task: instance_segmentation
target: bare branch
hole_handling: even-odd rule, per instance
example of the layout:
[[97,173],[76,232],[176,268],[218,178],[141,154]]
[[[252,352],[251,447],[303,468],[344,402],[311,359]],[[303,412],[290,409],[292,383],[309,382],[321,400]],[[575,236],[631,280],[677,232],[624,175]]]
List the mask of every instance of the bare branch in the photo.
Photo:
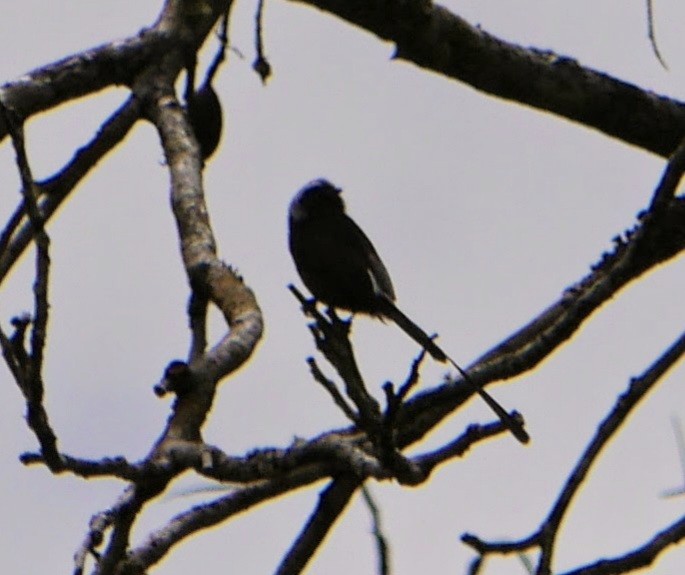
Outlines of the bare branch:
[[322,478],[310,468],[303,467],[295,472],[276,479],[257,482],[236,490],[208,504],[196,507],[178,515],[157,531],[152,533],[140,546],[129,553],[126,565],[138,569],[130,571],[139,574],[162,559],[171,548],[193,534],[218,524],[263,502],[312,483]]
[[360,484],[359,480],[351,476],[343,476],[333,480],[324,491],[320,494],[319,503],[295,542],[282,561],[275,573],[277,575],[296,575],[302,572],[313,555],[320,546],[335,522],[341,515]]
[[359,415],[360,424],[372,437],[376,437],[380,424],[380,406],[373,396],[368,392],[362,376],[357,365],[352,346],[349,339],[350,321],[344,321],[340,319],[332,308],[328,309],[325,316],[317,310],[315,300],[308,300],[291,284],[289,288],[302,305],[302,310],[305,315],[311,317],[315,320],[309,327],[314,337],[318,349],[334,367],[344,382],[347,395],[357,407]]
[[680,543],[685,537],[685,518],[679,520],[657,534],[644,545],[622,556],[610,559],[603,559],[594,563],[559,575],[610,575],[618,573],[626,573],[647,567],[653,563],[669,546]]
[[390,562],[390,548],[388,540],[383,531],[381,517],[381,513],[369,489],[366,485],[362,485],[361,492],[364,500],[370,512],[372,520],[372,531],[376,544],[378,559],[378,575],[390,575],[391,571]]
[[311,373],[315,380],[323,386],[329,393],[333,399],[335,404],[340,408],[350,421],[356,425],[359,424],[359,416],[347,402],[338,389],[334,382],[327,378],[320,369],[313,358],[308,358],[307,363],[309,364]]
[[271,66],[264,53],[263,30],[262,26],[264,10],[264,4],[265,0],[258,0],[257,8],[255,16],[255,41],[256,57],[252,65],[253,69],[257,72],[261,79],[263,84],[266,84],[272,72]]
[[658,47],[655,30],[654,19],[653,0],[646,0],[648,30],[648,37],[655,56],[661,65],[665,70],[669,69]]
[[[643,215],[639,226],[616,239],[614,252],[602,254],[602,259],[585,278],[566,289],[559,300],[526,325],[482,356],[468,370],[470,377],[482,386],[489,382],[513,377],[531,369],[565,342],[593,312],[610,299],[623,287],[650,269],[680,253],[685,247],[685,200],[679,197],[672,200],[665,209]],[[401,424],[398,440],[400,446],[415,442],[436,425],[436,421],[448,415],[456,406],[461,404],[469,391],[458,385],[449,383],[418,395],[406,402],[400,416]]]
[[633,410],[662,377],[685,353],[685,332],[642,375],[631,381],[626,392],[619,397],[613,409],[600,424],[595,435],[578,461],[541,529],[542,539],[542,551],[537,573],[547,573],[551,567],[555,540],[563,519],[572,501],[599,455]]
[[466,533],[461,538],[462,542],[476,550],[482,556],[489,554],[497,553],[501,554],[520,553],[539,545],[540,536],[539,531],[528,538],[513,542],[507,541],[486,542],[474,535]]
[[[49,249],[50,240],[44,228],[44,221],[37,204],[37,192],[25,148],[23,125],[17,122],[17,118],[0,101],[0,114],[5,125],[10,134],[14,148],[22,185],[23,203],[26,209],[36,245],[36,274],[34,284],[34,310],[32,322],[30,353],[19,352],[16,345],[9,363],[14,375],[20,373],[21,377],[17,381],[25,396],[27,408],[27,421],[39,441],[46,463],[51,470],[57,471],[61,469],[62,463],[57,448],[57,438],[50,425],[47,413],[43,405],[44,390],[42,372],[47,324],[49,315],[48,290],[48,281],[50,264]],[[22,357],[23,368],[18,372],[15,361],[18,357]]]
[[651,212],[659,210],[675,197],[677,189],[685,171],[685,137],[669,159],[661,179],[654,193],[649,210]]
[[[120,85],[130,85],[137,74],[152,61],[157,61],[173,47],[172,38],[154,29],[146,29],[136,36],[125,40],[109,43],[65,58],[56,62],[22,75],[19,79],[4,84],[0,90],[0,95],[6,107],[11,110],[21,119],[26,119],[35,114],[48,110],[73,99],[89,95],[109,86]],[[8,134],[4,124],[0,129],[0,138]]]
[[[139,107],[137,101],[131,98],[104,123],[94,138],[86,145],[78,150],[70,162],[56,174],[38,185],[38,200],[39,210],[45,221],[48,221],[81,180],[90,172],[101,159],[121,142],[139,117]],[[25,213],[25,206],[22,202],[3,232],[4,248],[0,253],[0,282],[6,278],[9,271],[33,239],[33,228],[27,220],[21,228],[19,226]]]
[[[263,332],[263,319],[254,295],[232,268],[219,261],[216,254],[216,244],[210,224],[202,187],[201,164],[199,149],[187,119],[173,92],[172,78],[155,75],[142,81],[138,89],[146,106],[148,115],[158,128],[171,174],[171,201],[181,242],[181,256],[193,290],[212,301],[223,313],[230,331],[214,348],[189,365],[194,386],[192,392],[180,396],[163,437],[196,441],[200,439],[199,430],[213,401],[216,385],[220,379],[243,365],[250,357]],[[196,355],[198,347],[196,343],[191,346],[191,355]]]
[[501,421],[486,425],[470,425],[461,436],[438,449],[432,452],[417,456],[412,459],[413,463],[420,467],[427,478],[437,466],[457,457],[462,457],[475,443],[498,435],[507,430],[507,429]]
[[[617,400],[613,408],[599,426],[595,435],[579,459],[547,517],[537,531],[529,537],[520,541],[508,542],[487,543],[472,535],[466,533],[462,538],[463,542],[474,548],[481,554],[522,552],[533,546],[539,546],[541,551],[536,571],[537,575],[548,575],[551,571],[555,542],[563,520],[574,498],[602,451],[631,413],[648,393],[685,353],[685,332],[640,376],[632,380],[627,390]],[[669,544],[685,536],[685,522],[676,528],[667,530],[667,536],[655,538],[654,542],[648,545],[649,552],[640,553],[641,561],[655,558],[650,553],[657,553],[662,550]],[[633,563],[629,561],[624,565],[644,566],[649,563]],[[596,573],[617,573],[615,569]],[[623,559],[627,558],[633,554],[628,554]]]
[[[62,465],[60,472],[70,472],[77,476],[85,478],[104,477],[114,477],[129,481],[136,481],[145,478],[150,472],[149,467],[144,464],[131,464],[123,457],[109,457],[96,460],[77,458],[61,453],[60,457]],[[36,453],[23,453],[20,457],[20,461],[27,466],[46,463],[44,455]]]
[[211,83],[215,76],[219,68],[225,59],[226,49],[229,43],[228,30],[229,8],[223,16],[222,16],[217,37],[219,41],[219,47],[210,65],[207,70],[204,82],[207,83]]
[[685,106],[681,102],[655,94],[581,65],[574,59],[551,52],[522,47],[499,39],[468,23],[442,6],[423,0],[292,0],[329,12],[396,45],[396,57],[465,83],[480,91],[553,113],[665,157],[671,155],[685,134]]

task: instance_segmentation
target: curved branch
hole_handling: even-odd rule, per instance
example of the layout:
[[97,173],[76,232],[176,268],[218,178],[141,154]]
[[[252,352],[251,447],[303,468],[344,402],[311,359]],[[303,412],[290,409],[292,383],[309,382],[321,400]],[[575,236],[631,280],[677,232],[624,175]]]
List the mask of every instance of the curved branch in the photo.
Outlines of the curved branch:
[[193,290],[198,291],[221,310],[231,331],[211,350],[196,359],[190,367],[193,381],[196,385],[190,392],[180,396],[164,437],[170,439],[199,440],[199,430],[211,406],[218,381],[244,364],[251,355],[260,339],[263,331],[263,318],[254,294],[234,271],[218,259],[215,242],[203,193],[200,150],[184,111],[177,100],[173,88],[173,78],[160,75],[144,79],[141,96],[146,103],[147,114],[159,131],[171,177],[171,202],[180,239],[183,262]]

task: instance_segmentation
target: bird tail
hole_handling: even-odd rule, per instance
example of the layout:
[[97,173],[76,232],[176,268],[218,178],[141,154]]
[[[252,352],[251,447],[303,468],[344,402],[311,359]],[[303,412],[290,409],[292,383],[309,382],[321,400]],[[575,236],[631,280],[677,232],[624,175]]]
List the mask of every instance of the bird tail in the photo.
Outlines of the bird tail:
[[382,312],[382,316],[392,320],[408,335],[413,339],[431,355],[436,361],[443,362],[447,362],[449,358],[445,352],[434,342],[432,338],[395,306],[393,302],[386,298],[383,299],[384,304]]
[[432,338],[395,306],[393,302],[384,297],[384,304],[381,315],[392,320],[406,333],[420,345],[437,361],[451,363],[463,378],[494,412],[519,442],[525,444],[529,442],[529,437],[521,422],[513,417],[488,393],[478,384],[451,358],[434,342]]

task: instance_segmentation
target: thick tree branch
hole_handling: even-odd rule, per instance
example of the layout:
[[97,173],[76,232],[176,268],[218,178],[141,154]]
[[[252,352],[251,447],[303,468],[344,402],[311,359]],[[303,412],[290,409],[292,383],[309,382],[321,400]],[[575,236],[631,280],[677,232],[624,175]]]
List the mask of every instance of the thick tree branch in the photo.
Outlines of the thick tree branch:
[[261,336],[263,329],[262,316],[253,293],[233,270],[219,260],[204,198],[201,175],[202,171],[199,147],[192,133],[192,129],[183,110],[176,99],[170,77],[158,76],[147,80],[142,88],[148,114],[159,130],[171,176],[171,200],[181,243],[181,252],[184,265],[194,290],[202,290],[202,296],[216,304],[226,319],[230,332],[210,351],[197,359],[189,366],[195,387],[191,392],[180,396],[165,434],[167,438],[198,440],[200,428],[212,403],[216,385],[221,378],[238,368],[249,358]]
[[335,15],[396,45],[396,57],[465,83],[480,91],[555,114],[667,158],[674,151],[685,133],[685,105],[678,101],[660,96],[597,71],[582,66],[575,60],[552,52],[522,47],[499,39],[472,25],[443,7],[425,0],[291,0],[315,7]]
[[[152,61],[157,60],[174,46],[172,38],[153,28],[143,31],[136,36],[122,41],[112,42],[68,57],[23,75],[18,79],[4,84],[0,89],[0,97],[8,108],[20,118],[26,119],[35,114],[48,110],[73,99],[89,95],[111,86],[131,84],[138,73]],[[7,132],[4,123],[0,127],[0,137],[4,137]]]
[[[346,338],[346,325],[333,316],[313,328],[317,342],[342,377],[358,411],[354,410],[319,370],[313,372],[356,427],[296,442],[289,448],[256,450],[240,458],[203,443],[201,430],[220,380],[247,362],[263,334],[263,319],[254,294],[232,268],[220,261],[204,198],[200,152],[186,114],[175,97],[174,82],[221,15],[229,13],[231,0],[168,0],[156,25],[132,38],[102,46],[42,68],[0,88],[0,98],[20,120],[68,101],[120,83],[129,86],[133,95],[61,172],[39,185],[34,183],[25,156],[20,160],[25,197],[0,236],[0,282],[33,239],[37,240],[39,256],[35,294],[35,318],[29,353],[23,348],[28,321],[9,337],[0,330],[2,350],[26,397],[42,398],[41,366],[47,315],[47,245],[42,226],[96,162],[117,145],[143,113],[160,133],[170,175],[171,203],[178,230],[182,260],[193,292],[189,309],[193,338],[188,362],[173,362],[165,376],[177,397],[167,427],[147,457],[138,464],[117,458],[89,461],[58,454],[54,434],[40,439],[42,453],[21,456],[24,464],[45,463],[54,471],[67,471],[83,477],[113,476],[131,483],[113,507],[95,516],[77,554],[75,573],[81,575],[90,553],[98,559],[94,573],[144,573],[185,538],[281,495],[325,479],[331,479],[311,517],[278,569],[280,574],[301,573],[358,488],[369,478],[416,484],[426,480],[437,466],[463,454],[473,443],[503,432],[502,423],[469,427],[462,436],[429,453],[406,459],[402,450],[423,437],[474,392],[461,381],[453,381],[404,402],[418,379],[418,361],[397,394],[391,384],[385,387],[388,408],[383,415],[376,400],[366,390]],[[685,132],[685,106],[580,66],[573,60],[503,42],[425,0],[295,0],[323,8],[396,44],[396,56],[459,80],[485,92],[557,114],[663,156],[673,153]],[[685,248],[685,200],[675,194],[685,163],[682,143],[638,227],[616,240],[614,253],[604,255],[588,276],[567,290],[555,305],[478,360],[468,373],[478,385],[512,377],[534,367],[576,332],[585,320],[623,286]],[[644,375],[634,382],[599,429],[539,532],[520,542],[488,544],[471,537],[470,542],[483,553],[495,550],[509,552],[539,545],[543,550],[539,573],[549,573],[556,532],[592,463],[638,401],[685,349],[685,335]],[[215,480],[236,482],[229,494],[179,515],[131,551],[131,535],[138,514],[179,474],[188,469]],[[666,546],[684,537],[681,521],[652,540],[621,566],[646,565]],[[222,311],[228,327],[226,335],[207,352],[205,312],[210,301]],[[0,127],[0,139],[13,127],[7,115]]]
[[[666,208],[645,214],[637,228],[616,239],[614,252],[603,254],[601,261],[594,266],[590,274],[565,290],[560,299],[528,324],[478,359],[469,369],[470,376],[481,385],[513,377],[533,368],[571,337],[587,318],[625,286],[647,271],[679,254],[685,247],[685,199],[678,197],[672,200]],[[468,387],[456,381],[419,394],[405,403],[400,419],[402,424],[398,437],[399,445],[405,446],[421,438],[446,416],[471,393]]]

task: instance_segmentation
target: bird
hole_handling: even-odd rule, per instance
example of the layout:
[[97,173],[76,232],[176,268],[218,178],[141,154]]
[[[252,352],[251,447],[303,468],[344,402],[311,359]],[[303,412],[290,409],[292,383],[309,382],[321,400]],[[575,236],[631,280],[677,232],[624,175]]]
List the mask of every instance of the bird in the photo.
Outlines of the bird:
[[321,177],[305,185],[291,201],[288,212],[289,249],[299,276],[314,298],[330,307],[394,322],[438,362],[450,362],[498,416],[502,422],[522,444],[528,443],[529,437],[521,423],[515,419],[442,350],[430,336],[397,307],[395,291],[388,271],[371,241],[354,220],[347,215],[344,202],[341,196],[342,190]]
[[201,88],[191,95],[187,103],[187,110],[190,122],[199,145],[203,161],[207,160],[213,155],[220,141],[223,127],[223,117],[221,103],[209,80],[203,84]]

